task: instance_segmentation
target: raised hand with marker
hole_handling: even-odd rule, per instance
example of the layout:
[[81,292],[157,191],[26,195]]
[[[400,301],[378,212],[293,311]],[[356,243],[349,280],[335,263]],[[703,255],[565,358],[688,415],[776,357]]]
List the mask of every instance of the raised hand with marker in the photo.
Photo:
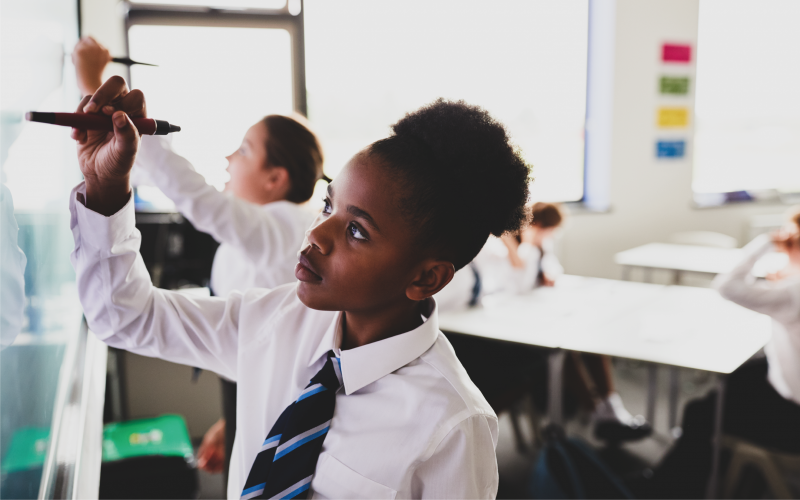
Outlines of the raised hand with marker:
[[72,53],[72,61],[75,66],[78,86],[83,96],[90,95],[94,93],[102,84],[102,75],[104,70],[108,63],[112,61],[112,57],[108,49],[89,36],[86,36],[81,38],[75,46]]
[[[84,96],[90,96],[96,92],[102,83],[102,73],[109,62],[121,62],[125,64],[142,64],[126,58],[115,58],[111,57],[109,50],[94,39],[88,36],[80,39],[72,53],[72,58],[76,71],[76,75],[79,88]],[[114,127],[109,115],[93,113],[68,113],[32,111],[26,114],[26,119],[30,121],[71,127],[84,130],[113,131]],[[157,120],[149,118],[138,118],[132,117],[135,126],[140,135],[164,135],[180,131],[180,127],[163,120]]]
[[78,142],[78,156],[80,168],[85,178],[86,186],[86,198],[83,202],[87,208],[106,216],[113,215],[127,203],[131,195],[130,174],[139,146],[140,135],[130,118],[146,118],[146,106],[144,96],[140,90],[129,90],[124,79],[118,76],[113,76],[102,85],[93,95],[84,97],[78,108],[77,113],[98,113],[112,118],[113,131],[73,129],[71,137]]
[[74,48],[71,57],[76,70],[77,82],[82,95],[91,95],[102,83],[102,75],[108,63],[114,62],[128,66],[137,65],[152,66],[156,65],[132,60],[128,57],[112,57],[109,50],[90,36],[85,36],[80,39]]

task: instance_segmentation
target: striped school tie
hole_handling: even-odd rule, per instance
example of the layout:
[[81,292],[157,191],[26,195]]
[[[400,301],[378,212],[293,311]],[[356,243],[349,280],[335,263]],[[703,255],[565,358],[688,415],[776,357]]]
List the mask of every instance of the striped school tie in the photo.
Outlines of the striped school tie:
[[249,473],[241,496],[242,500],[257,498],[275,499],[306,498],[324,440],[329,429],[335,406],[335,394],[342,384],[341,363],[330,350],[325,365],[311,380],[297,399],[283,411],[265,439]]

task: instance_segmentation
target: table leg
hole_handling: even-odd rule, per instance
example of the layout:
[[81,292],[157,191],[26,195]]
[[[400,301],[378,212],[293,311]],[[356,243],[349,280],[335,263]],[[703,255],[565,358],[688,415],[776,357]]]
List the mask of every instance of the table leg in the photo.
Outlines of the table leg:
[[632,266],[624,265],[622,267],[622,281],[630,281],[631,267]]
[[563,425],[563,408],[562,397],[563,375],[563,369],[566,353],[563,349],[556,349],[548,356],[548,414],[550,424]]
[[658,365],[649,362],[648,367],[648,383],[647,406],[647,411],[646,416],[647,420],[654,429],[655,427],[655,414],[657,394],[657,387]]
[[679,377],[680,373],[679,368],[672,366],[669,369],[669,415],[668,420],[670,433],[675,437],[676,431],[678,431],[677,426],[677,419],[678,403],[680,387],[680,382]]
[[722,421],[723,419],[726,375],[719,374],[717,382],[717,396],[715,413],[713,444],[712,468],[707,487],[706,494],[706,498],[718,498],[719,471],[722,434]]

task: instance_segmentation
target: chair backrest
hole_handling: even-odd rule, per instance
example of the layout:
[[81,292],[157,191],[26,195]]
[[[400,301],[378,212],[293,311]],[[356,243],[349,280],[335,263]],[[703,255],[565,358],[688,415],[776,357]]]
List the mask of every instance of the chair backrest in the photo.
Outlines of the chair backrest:
[[753,467],[759,472],[766,482],[772,497],[777,498],[797,498],[798,491],[793,491],[793,486],[800,474],[800,454],[791,454],[767,449],[736,437],[724,435],[722,439],[722,445],[731,452],[731,459],[725,480],[723,498],[734,498],[740,480],[740,476],[746,467]]
[[736,248],[738,245],[736,238],[720,233],[708,231],[689,231],[674,233],[670,236],[669,241],[671,243],[689,245],[703,246],[721,248]]

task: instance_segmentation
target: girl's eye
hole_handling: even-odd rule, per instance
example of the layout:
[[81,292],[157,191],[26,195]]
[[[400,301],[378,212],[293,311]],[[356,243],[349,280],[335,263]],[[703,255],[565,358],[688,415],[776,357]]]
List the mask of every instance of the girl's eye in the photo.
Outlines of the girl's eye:
[[329,199],[325,198],[324,200],[323,198],[324,206],[322,212],[326,214],[330,214],[332,212],[332,208]]
[[358,240],[365,240],[367,239],[365,235],[361,232],[357,225],[353,223],[351,223],[348,228],[349,233],[350,232],[351,236]]

